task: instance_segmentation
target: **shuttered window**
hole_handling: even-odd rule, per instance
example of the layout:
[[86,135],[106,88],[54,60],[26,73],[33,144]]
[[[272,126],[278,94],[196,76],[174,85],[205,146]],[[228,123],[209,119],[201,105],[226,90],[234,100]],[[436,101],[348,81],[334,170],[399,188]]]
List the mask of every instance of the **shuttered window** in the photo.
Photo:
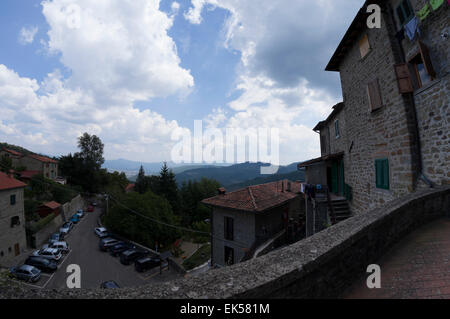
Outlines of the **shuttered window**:
[[370,50],[370,45],[369,41],[368,36],[366,33],[360,40],[359,42],[359,46],[361,57],[362,58],[364,58]]
[[369,102],[370,111],[373,111],[378,109],[382,107],[382,98],[381,96],[379,83],[377,78],[374,80],[368,83],[367,87]]
[[409,62],[414,70],[416,80],[417,88],[419,88],[425,85],[430,82],[436,78],[436,73],[433,67],[430,56],[428,48],[425,44],[420,41],[418,41],[419,52],[409,60]]
[[406,24],[414,17],[414,13],[410,4],[408,0],[403,0],[399,6],[397,7],[396,11],[399,21],[400,25],[402,26]]
[[234,241],[234,222],[233,218],[228,217],[224,217],[224,236],[226,240]]
[[334,124],[335,124],[335,135],[336,139],[340,138],[340,131],[339,124],[339,120],[336,120]]
[[397,64],[394,66],[398,83],[399,91],[400,94],[411,93],[414,91],[413,85],[411,80],[410,73],[408,68],[408,64],[404,63],[400,63],[402,64]]
[[389,164],[388,159],[379,159],[375,160],[376,181],[376,187],[382,189],[389,189],[390,186],[389,181]]

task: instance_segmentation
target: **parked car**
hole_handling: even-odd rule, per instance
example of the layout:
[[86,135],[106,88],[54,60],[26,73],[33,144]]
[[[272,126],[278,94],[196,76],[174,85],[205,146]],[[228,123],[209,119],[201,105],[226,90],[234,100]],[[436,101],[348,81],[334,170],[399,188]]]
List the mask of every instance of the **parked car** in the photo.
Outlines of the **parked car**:
[[10,274],[18,279],[23,280],[29,282],[36,282],[40,279],[41,273],[41,271],[35,267],[30,265],[25,265],[18,267],[14,267],[10,268]]
[[99,238],[104,238],[108,236],[109,234],[106,228],[102,227],[98,227],[94,229],[94,231]]
[[156,267],[160,265],[161,264],[161,260],[157,257],[143,257],[145,258],[137,259],[135,262],[135,270],[139,272],[144,272],[151,269]]
[[79,214],[75,214],[71,217],[70,221],[75,224],[77,224],[80,220],[79,216],[77,215]]
[[46,258],[33,256],[29,256],[25,262],[26,265],[34,266],[43,272],[51,273],[56,271],[58,267],[57,268],[57,263],[53,261]]
[[69,222],[64,223],[62,227],[60,229],[60,233],[66,235],[71,231],[73,227],[73,223],[69,221]]
[[64,237],[64,235],[60,232],[56,233],[55,233],[51,235],[49,240],[49,244],[51,244],[55,242],[58,242],[63,241]]
[[89,205],[87,211],[90,212],[94,212],[94,207],[91,205]]
[[97,202],[92,202],[91,205],[95,207],[97,206]]
[[130,249],[136,248],[136,246],[132,244],[124,242],[122,242],[110,247],[109,250],[110,254],[115,257],[120,255],[123,252]]
[[129,249],[131,250],[127,250],[121,253],[120,258],[120,262],[125,265],[128,265],[137,260],[147,256],[149,253],[148,251],[133,249]]
[[101,251],[107,251],[108,248],[113,246],[121,242],[121,241],[118,240],[113,238],[108,237],[108,238],[101,239],[99,243],[99,247]]
[[58,249],[52,248],[44,248],[33,252],[33,254],[31,255],[41,257],[56,261],[56,262],[60,260],[62,257],[62,253]]
[[60,251],[64,254],[68,253],[70,250],[68,243],[64,241],[59,241],[61,242],[54,242],[46,247],[49,248],[58,249]]
[[101,288],[106,289],[111,289],[120,288],[120,286],[114,281],[106,281],[101,284]]
[[84,217],[85,215],[84,211],[82,210],[78,210],[76,214],[80,219]]

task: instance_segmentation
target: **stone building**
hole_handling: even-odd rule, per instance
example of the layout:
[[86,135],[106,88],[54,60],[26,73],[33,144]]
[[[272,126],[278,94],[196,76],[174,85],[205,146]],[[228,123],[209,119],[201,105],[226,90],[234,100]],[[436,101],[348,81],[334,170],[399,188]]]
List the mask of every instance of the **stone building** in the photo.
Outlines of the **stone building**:
[[[302,163],[298,167],[306,167],[306,180],[314,184],[327,184],[332,192],[342,195],[349,195],[351,209],[355,213],[363,212],[420,188],[450,184],[449,155],[450,110],[449,105],[450,92],[449,73],[449,6],[447,1],[433,1],[435,8],[426,0],[368,0],[360,10],[344,36],[326,68],[327,71],[338,71],[340,75],[344,102],[336,106],[328,119],[318,124],[314,130],[321,134],[321,158]],[[367,23],[369,14],[366,7],[371,4],[378,4],[381,8],[381,28],[368,28]],[[429,15],[421,21],[416,17],[426,4],[429,8]],[[418,33],[412,26],[418,21]]]
[[212,245],[211,260],[213,266],[224,266],[241,262],[245,258],[251,258],[260,247],[266,242],[283,235],[289,226],[289,221],[294,218],[298,220],[301,207],[300,200],[300,184],[286,180],[253,186],[227,193],[223,188],[219,190],[219,195],[201,201],[205,204],[213,208],[211,223]]
[[6,157],[11,159],[11,162],[14,167],[15,167],[19,166],[20,160],[21,159],[23,155],[19,152],[3,147],[0,151],[0,158]]
[[54,160],[47,157],[33,154],[23,156],[20,160],[20,165],[26,168],[27,171],[38,171],[44,175],[44,177],[55,180],[58,176],[58,162]]
[[7,267],[14,265],[16,260],[25,249],[26,245],[25,219],[24,212],[24,190],[25,184],[13,178],[11,174],[10,175],[0,172],[0,266]]

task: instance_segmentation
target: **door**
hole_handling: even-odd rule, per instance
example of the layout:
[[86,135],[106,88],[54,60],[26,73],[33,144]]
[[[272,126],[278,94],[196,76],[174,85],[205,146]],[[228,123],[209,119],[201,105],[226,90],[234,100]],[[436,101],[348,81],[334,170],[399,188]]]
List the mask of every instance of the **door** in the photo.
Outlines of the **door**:
[[338,163],[335,161],[332,162],[331,173],[331,192],[336,193],[338,193]]
[[20,254],[20,248],[19,243],[16,243],[14,246],[15,252],[15,256],[21,255]]

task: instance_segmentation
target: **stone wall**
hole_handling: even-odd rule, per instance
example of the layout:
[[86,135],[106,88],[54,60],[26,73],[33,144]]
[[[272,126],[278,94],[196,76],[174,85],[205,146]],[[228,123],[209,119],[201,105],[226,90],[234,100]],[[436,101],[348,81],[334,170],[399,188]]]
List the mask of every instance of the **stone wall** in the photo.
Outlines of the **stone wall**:
[[63,223],[71,218],[71,216],[81,209],[84,209],[86,205],[84,200],[81,195],[76,196],[78,197],[73,198],[70,202],[66,203],[62,206],[60,210],[60,214],[41,230],[34,234],[32,241],[34,245],[33,249],[34,248],[38,248],[48,241],[51,234],[58,232]]
[[0,298],[156,298],[220,298],[328,298],[339,297],[343,290],[366,272],[367,265],[377,262],[396,242],[415,229],[450,212],[450,186],[439,189],[429,189],[407,195],[369,212],[357,215],[299,242],[257,258],[228,267],[212,270],[199,276],[182,278],[174,281],[139,287],[107,290],[32,290],[0,282]]
[[[6,267],[15,265],[15,260],[21,256],[16,256],[16,249],[18,244],[19,252],[20,255],[26,248],[25,216],[24,215],[24,189],[22,188],[0,191],[0,266]],[[11,218],[16,216],[19,217],[20,224],[13,227],[11,227]],[[11,194],[16,196],[16,201],[15,205],[11,205],[10,198]]]
[[[438,185],[450,184],[450,173],[449,169],[450,155],[449,135],[450,129],[450,38],[445,39],[440,36],[442,32],[450,33],[450,6],[445,3],[440,8],[430,13],[420,26],[421,34],[420,39],[428,48],[432,64],[436,74],[436,79],[420,89],[416,89],[413,95],[417,114],[422,155],[423,172],[432,182]],[[407,61],[419,52],[418,44],[405,38],[402,42],[403,50]],[[426,0],[409,0],[416,13],[426,4]],[[399,0],[393,0],[391,5],[395,8]]]

